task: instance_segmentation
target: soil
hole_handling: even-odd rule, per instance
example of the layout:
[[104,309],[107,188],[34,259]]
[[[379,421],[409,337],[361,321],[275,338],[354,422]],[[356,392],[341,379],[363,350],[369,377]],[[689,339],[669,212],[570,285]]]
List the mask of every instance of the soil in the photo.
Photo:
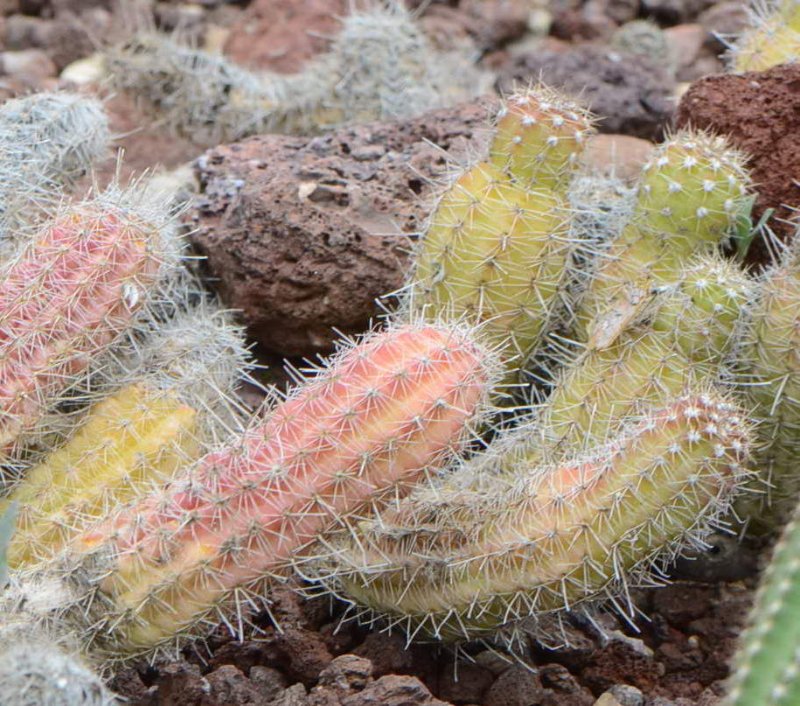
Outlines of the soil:
[[609,614],[592,621],[576,615],[565,626],[570,646],[551,650],[531,639],[516,655],[482,644],[464,646],[459,655],[441,646],[417,644],[408,647],[402,634],[381,632],[378,625],[370,629],[343,619],[346,606],[322,598],[304,599],[286,587],[275,592],[272,613],[279,619],[281,630],[275,628],[266,614],[257,616],[242,643],[220,630],[204,643],[184,650],[180,659],[154,665],[140,664],[121,671],[111,685],[134,706],[220,706],[273,704],[366,706],[373,703],[432,704],[437,700],[456,705],[509,706],[590,706],[601,696],[626,684],[642,706],[712,706],[718,702],[738,632],[751,603],[755,574],[751,566],[748,577],[734,581],[701,582],[679,579],[666,588],[639,590],[634,599],[640,613],[635,625]]

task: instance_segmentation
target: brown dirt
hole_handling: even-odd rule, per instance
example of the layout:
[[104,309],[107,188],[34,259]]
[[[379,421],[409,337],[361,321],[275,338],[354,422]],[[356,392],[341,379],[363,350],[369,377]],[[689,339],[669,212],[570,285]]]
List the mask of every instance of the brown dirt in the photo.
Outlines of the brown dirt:
[[283,630],[272,628],[266,615],[259,616],[242,644],[219,630],[204,646],[185,649],[180,660],[154,666],[136,665],[118,674],[112,685],[135,706],[223,706],[272,704],[276,706],[366,706],[377,704],[440,706],[442,702],[463,706],[591,706],[602,693],[624,684],[641,691],[645,706],[711,706],[717,703],[740,625],[750,605],[753,576],[744,581],[709,584],[681,580],[667,588],[640,590],[634,599],[642,615],[637,621],[638,631],[625,622],[606,614],[595,624],[577,617],[566,627],[571,646],[554,652],[531,641],[516,657],[478,645],[468,646],[458,660],[451,652],[434,645],[414,645],[408,649],[402,635],[370,631],[351,622],[340,623],[342,608],[323,599],[301,599],[287,587],[276,591],[274,609]]

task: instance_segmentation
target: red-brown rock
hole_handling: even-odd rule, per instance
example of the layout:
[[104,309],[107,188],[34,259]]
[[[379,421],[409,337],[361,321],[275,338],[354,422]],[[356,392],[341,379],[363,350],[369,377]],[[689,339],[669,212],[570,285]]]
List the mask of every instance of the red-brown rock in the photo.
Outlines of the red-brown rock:
[[233,25],[225,47],[226,54],[235,61],[249,67],[266,69],[286,73],[296,73],[310,57],[326,49],[329,44],[327,38],[335,36],[340,26],[339,18],[345,15],[348,9],[348,0],[254,0],[238,22]]
[[202,192],[193,214],[193,243],[206,258],[212,281],[229,307],[241,310],[251,336],[273,352],[285,355],[308,355],[329,349],[334,338],[331,326],[348,333],[363,331],[378,310],[373,300],[400,287],[405,276],[408,235],[420,231],[428,212],[429,202],[436,190],[433,182],[446,174],[448,151],[462,157],[485,121],[486,106],[469,105],[430,113],[418,119],[399,123],[376,123],[344,129],[314,139],[267,135],[208,151],[196,164]]

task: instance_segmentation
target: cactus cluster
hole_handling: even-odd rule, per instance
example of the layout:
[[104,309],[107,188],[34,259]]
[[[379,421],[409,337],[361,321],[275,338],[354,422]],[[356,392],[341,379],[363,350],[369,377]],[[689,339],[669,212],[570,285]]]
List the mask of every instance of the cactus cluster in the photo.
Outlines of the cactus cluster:
[[[253,416],[237,398],[237,385],[248,375],[243,335],[180,266],[181,253],[165,206],[115,190],[58,208],[0,269],[0,433],[4,490],[0,512],[16,513],[16,534],[7,545],[10,584],[0,596],[0,636],[25,635],[0,654],[0,686],[54,705],[64,703],[47,691],[60,673],[74,676],[70,703],[107,704],[111,698],[80,660],[109,664],[172,649],[221,622],[241,637],[250,609],[267,604],[273,584],[296,574],[358,606],[356,613],[402,626],[411,635],[449,641],[493,637],[514,641],[519,620],[538,623],[608,603],[632,612],[628,588],[647,583],[677,556],[700,545],[711,530],[750,512],[743,494],[767,479],[776,514],[798,500],[790,468],[795,442],[794,342],[800,261],[794,248],[775,269],[755,281],[718,251],[746,216],[749,182],[740,157],[719,138],[685,131],[667,138],[644,168],[634,193],[604,213],[575,214],[582,151],[593,129],[591,116],[573,101],[537,85],[509,95],[493,124],[487,150],[445,187],[418,245],[396,319],[343,349]],[[272,120],[261,85],[236,93],[250,76],[208,58],[209,91],[225,83],[226,99],[204,112],[185,115],[182,78],[163,94],[194,130],[226,129],[243,118]],[[546,402],[497,429],[490,422],[499,387],[544,352],[556,328],[564,349],[549,374]],[[365,69],[309,110],[333,122],[365,117],[359,97],[380,97]],[[387,53],[394,71],[406,72],[404,42],[388,43],[375,20],[356,15],[344,31],[363,31]],[[380,72],[390,90],[382,110],[423,109],[401,91],[407,78]],[[34,665],[30,655],[50,640],[61,648]],[[360,61],[353,38],[337,60]],[[603,224],[604,238],[585,234],[590,219]],[[170,62],[162,56],[163,85],[174,78]],[[410,71],[409,88],[424,89],[426,80]],[[408,19],[392,10],[382,28]],[[752,447],[762,476],[748,470]],[[12,681],[5,667],[13,663],[22,680]]]
[[[112,660],[170,645],[217,617],[232,625],[242,619],[240,601],[250,591],[254,601],[264,599],[268,579],[286,570],[291,557],[301,552],[328,528],[348,523],[383,494],[402,495],[409,485],[445,463],[470,437],[470,425],[477,422],[494,377],[491,354],[469,338],[467,329],[452,326],[406,325],[373,336],[339,355],[332,364],[243,432],[155,490],[143,494],[125,509],[84,529],[70,543],[60,562],[72,566],[63,578],[64,604],[54,617],[50,603],[41,619],[70,625],[93,650]],[[25,591],[58,573],[53,561],[37,565],[28,574]],[[60,470],[59,462],[81,450],[67,446],[45,471],[51,477]],[[105,464],[103,458],[98,466],[107,478],[119,463]],[[69,495],[86,503],[86,494],[70,487]],[[142,438],[155,449],[165,440]],[[106,425],[97,411],[90,423]],[[170,425],[160,421],[162,437]],[[93,483],[92,497],[102,494]],[[156,482],[158,469],[148,471]],[[54,492],[56,500],[63,501],[63,493]],[[117,433],[116,444],[127,442]]]
[[109,48],[105,54],[106,69],[113,86],[143,100],[165,123],[195,143],[213,145],[263,132],[313,133],[345,124],[381,119],[407,118],[478,95],[489,86],[488,76],[473,66],[470,58],[459,53],[436,53],[404,7],[393,0],[376,0],[365,10],[352,12],[342,20],[342,27],[327,52],[311,60],[301,72],[291,75],[250,72],[219,56],[184,46],[170,38],[156,33],[140,34],[122,44]]

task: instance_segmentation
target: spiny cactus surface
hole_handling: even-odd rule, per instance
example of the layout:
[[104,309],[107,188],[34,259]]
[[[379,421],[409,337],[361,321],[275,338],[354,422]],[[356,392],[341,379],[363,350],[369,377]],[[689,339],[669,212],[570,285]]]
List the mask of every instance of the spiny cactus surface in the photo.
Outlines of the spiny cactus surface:
[[758,296],[747,324],[738,358],[741,366],[739,381],[746,399],[753,405],[753,416],[759,423],[759,445],[756,458],[764,480],[759,497],[743,498],[739,507],[741,514],[750,519],[756,529],[773,529],[789,518],[800,496],[800,482],[796,470],[798,451],[800,447],[800,361],[797,356],[800,345],[800,251],[794,243],[784,254],[781,262],[763,274],[759,283]]
[[545,189],[534,191],[521,188],[490,163],[483,162],[461,175],[440,200],[417,250],[409,300],[411,309],[425,317],[458,319],[463,318],[482,325],[482,333],[491,344],[505,347],[505,357],[518,367],[532,353],[542,336],[556,321],[563,306],[563,289],[572,250],[568,228],[568,212],[563,201],[553,192]]
[[88,172],[108,152],[110,140],[108,119],[100,102],[94,98],[76,94],[43,92],[7,101],[0,108],[0,233],[3,249],[8,251],[31,233],[34,223],[52,211],[62,198],[62,191]]
[[732,665],[728,697],[722,702],[725,706],[792,706],[800,701],[800,623],[796,618],[800,607],[800,513],[796,512],[785,528],[767,569],[762,577],[748,621],[748,626],[740,638],[740,645]]
[[580,104],[541,84],[540,84],[527,90],[516,91],[504,103],[496,119],[495,130],[489,149],[491,163],[504,171],[523,186],[535,189],[548,188],[562,195],[567,187],[589,138],[594,131],[593,118]]
[[20,509],[17,529],[9,549],[9,566],[14,569],[52,559],[81,529],[101,520],[143,491],[161,485],[198,456],[199,444],[195,427],[197,412],[180,402],[175,395],[149,389],[143,385],[133,385],[124,388],[95,407],[70,441],[29,471],[3,504],[16,501]]
[[753,287],[745,274],[734,265],[715,255],[701,257],[687,264],[677,281],[659,293],[643,311],[641,321],[632,320],[608,337],[609,342],[587,350],[560,373],[543,412],[540,436],[531,444],[530,453],[542,458],[556,449],[561,453],[574,449],[590,449],[594,444],[607,438],[638,404],[660,405],[665,399],[679,395],[699,381],[717,379],[737,340],[744,312],[752,297]]
[[96,674],[77,657],[65,651],[49,636],[30,630],[18,633],[6,630],[0,632],[0,688],[4,706],[113,706],[121,704],[106,687],[100,677]]
[[638,307],[650,294],[653,288],[676,280],[683,266],[693,255],[714,250],[738,226],[747,206],[746,198],[749,181],[740,155],[728,148],[723,139],[701,133],[680,132],[661,145],[644,168],[637,187],[637,200],[630,220],[618,236],[599,253],[577,313],[577,332],[582,341],[590,337],[592,328],[597,319],[615,308],[624,310]]
[[138,314],[150,303],[165,274],[178,255],[159,224],[142,217],[113,193],[66,208],[0,271],[0,404],[4,412],[0,423],[0,446],[8,450],[20,434],[31,427],[62,392],[72,384],[126,331],[133,328]]
[[[613,441],[552,466],[518,465],[503,491],[491,495],[466,488],[455,494],[425,489],[358,526],[357,535],[332,548],[326,579],[358,605],[405,628],[411,635],[423,634],[443,640],[469,639],[493,633],[515,619],[577,609],[585,603],[609,597],[625,604],[625,588],[646,581],[647,572],[661,559],[669,559],[691,545],[728,508],[730,499],[745,475],[741,465],[751,441],[748,426],[737,407],[714,391],[679,399],[635,421]],[[520,436],[515,434],[510,444],[501,440],[487,454],[512,454]]]
[[374,335],[342,355],[239,439],[208,455],[162,490],[155,491],[109,521],[83,533],[72,545],[72,558],[81,565],[66,576],[78,604],[58,616],[57,622],[82,626],[85,640],[111,659],[166,646],[215,617],[230,625],[241,622],[241,600],[252,591],[255,600],[262,600],[266,582],[287,567],[289,559],[326,530],[367,509],[375,494],[401,492],[404,486],[446,462],[469,437],[468,428],[482,409],[495,374],[492,354],[474,342],[468,328],[408,324]]
[[735,72],[762,71],[780,64],[796,61],[800,55],[800,4],[795,0],[759,0],[750,7],[750,27],[735,40],[728,53],[729,65]]

